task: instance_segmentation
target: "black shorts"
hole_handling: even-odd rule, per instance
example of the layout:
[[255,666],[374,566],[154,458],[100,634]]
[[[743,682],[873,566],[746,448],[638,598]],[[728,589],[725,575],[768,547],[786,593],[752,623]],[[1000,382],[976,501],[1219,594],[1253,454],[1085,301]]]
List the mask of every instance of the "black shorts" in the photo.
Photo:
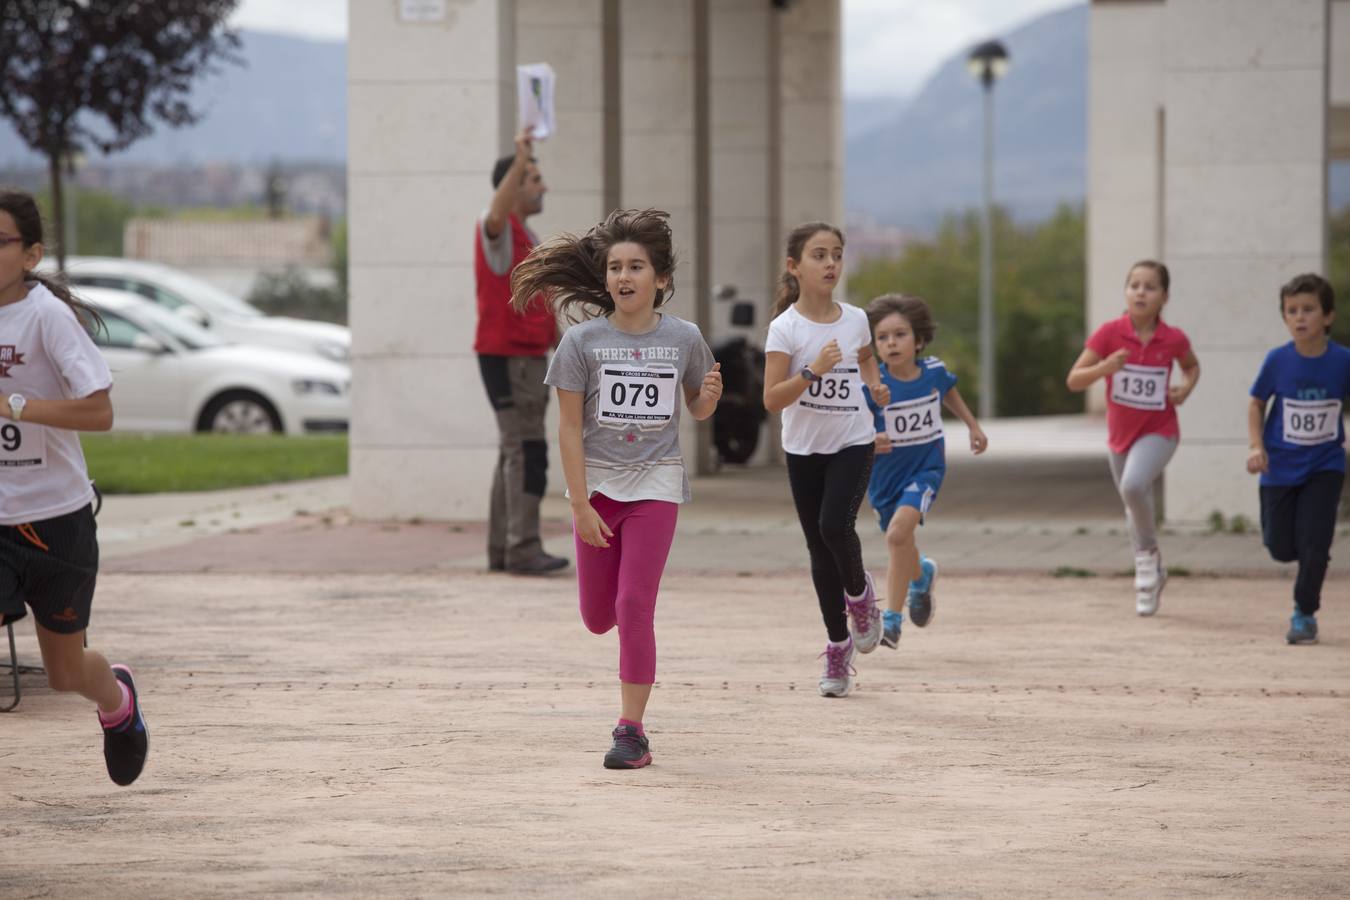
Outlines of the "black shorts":
[[79,633],[88,627],[98,568],[99,554],[93,509],[90,505],[62,516],[22,525],[0,525],[0,618],[16,618],[22,615],[24,602],[31,608],[37,622],[48,631],[65,634]]

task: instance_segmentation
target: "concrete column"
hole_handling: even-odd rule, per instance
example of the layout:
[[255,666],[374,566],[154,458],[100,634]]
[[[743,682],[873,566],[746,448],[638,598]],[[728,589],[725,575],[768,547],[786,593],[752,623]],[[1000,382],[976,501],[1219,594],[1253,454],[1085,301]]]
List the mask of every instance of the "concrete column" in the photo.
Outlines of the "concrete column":
[[1278,312],[1278,287],[1295,273],[1325,270],[1328,0],[1168,0],[1164,8],[1163,37],[1166,55],[1164,180],[1167,200],[1164,215],[1165,256],[1174,278],[1166,317],[1189,333],[1205,374],[1198,390],[1181,410],[1182,444],[1165,477],[1166,515],[1173,520],[1202,520],[1213,510],[1252,517],[1257,513],[1256,481],[1245,474],[1247,391],[1267,350],[1288,340]]
[[[622,4],[620,23],[621,138],[622,146],[621,206],[636,208],[656,207],[670,212],[678,262],[675,277],[675,295],[666,307],[672,314],[699,324],[707,336],[707,217],[707,175],[707,113],[700,99],[700,68],[707,75],[707,0],[628,0]],[[706,472],[710,464],[707,430],[687,416],[682,419],[681,443],[691,472]]]
[[788,230],[804,221],[823,220],[843,226],[842,175],[843,167],[841,13],[840,0],[814,0],[808,3],[794,3],[781,15],[779,38],[781,189],[780,245]]
[[350,313],[353,332],[353,413],[350,456],[355,514],[366,517],[483,518],[487,509],[487,486],[496,456],[496,433],[472,349],[476,309],[471,252],[475,220],[489,200],[491,162],[508,148],[514,124],[514,3],[510,0],[462,0],[450,4],[443,22],[401,23],[396,3],[349,3],[349,105]]
[[[1162,224],[1164,97],[1163,2],[1097,3],[1091,6],[1089,33],[1088,172],[1087,235],[1087,333],[1124,312],[1123,290],[1128,267],[1137,259],[1163,256]],[[1105,409],[1105,386],[1099,383],[1089,390],[1088,408],[1099,413]]]
[[[779,239],[774,236],[779,224],[771,220],[770,153],[776,149],[776,137],[770,133],[772,119],[766,99],[770,90],[769,54],[771,49],[771,27],[777,14],[770,4],[754,0],[720,0],[711,8],[711,218],[710,267],[714,283],[736,285],[742,300],[757,304],[757,329],[764,329],[772,302]],[[722,338],[733,331],[728,326],[729,311],[725,304],[714,304],[709,340]]]

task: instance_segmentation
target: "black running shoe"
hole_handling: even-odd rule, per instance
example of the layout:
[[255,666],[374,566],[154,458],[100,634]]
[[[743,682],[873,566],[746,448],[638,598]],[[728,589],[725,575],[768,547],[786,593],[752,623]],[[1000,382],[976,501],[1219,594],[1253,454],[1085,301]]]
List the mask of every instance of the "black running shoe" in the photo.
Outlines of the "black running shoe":
[[112,780],[118,785],[127,786],[134,782],[141,773],[148,753],[148,732],[142,715],[138,697],[131,671],[125,665],[113,665],[114,676],[129,689],[132,700],[132,712],[121,725],[114,727],[104,726],[104,752],[107,769]]
[[642,735],[633,726],[621,725],[613,730],[613,745],[604,758],[604,767],[611,769],[627,769],[644,767],[652,763],[648,739]]

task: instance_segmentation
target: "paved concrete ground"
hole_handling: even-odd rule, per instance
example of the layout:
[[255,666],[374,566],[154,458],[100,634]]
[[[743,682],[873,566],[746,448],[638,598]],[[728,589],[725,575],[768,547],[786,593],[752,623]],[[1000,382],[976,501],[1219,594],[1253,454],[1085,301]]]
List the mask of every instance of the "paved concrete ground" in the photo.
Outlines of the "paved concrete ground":
[[[933,626],[906,630],[900,649],[859,658],[859,689],[847,700],[823,700],[814,691],[822,633],[783,476],[774,470],[701,481],[683,519],[658,609],[659,683],[647,718],[657,764],[641,772],[609,773],[598,765],[617,706],[614,635],[592,636],[579,624],[572,578],[521,579],[483,574],[481,524],[350,522],[342,480],[206,497],[112,498],[100,522],[105,555],[92,642],[136,666],[154,741],[149,769],[130,790],[105,780],[91,711],[29,676],[19,712],[0,718],[0,830],[10,850],[0,859],[0,897],[458,896],[815,897],[823,894],[923,897],[1343,897],[1350,893],[1350,619],[1347,571],[1334,561],[1319,647],[1284,646],[1289,583],[1251,535],[1169,534],[1170,563],[1242,576],[1175,578],[1154,620],[1132,615],[1128,548],[1102,458],[1075,449],[1046,464],[957,459],[923,544],[945,563]],[[565,505],[548,501],[551,547],[566,548]],[[19,627],[20,657],[36,661],[30,627]],[[880,536],[864,527],[870,561],[882,563]],[[1099,572],[1099,577],[1050,577],[1059,566]]]

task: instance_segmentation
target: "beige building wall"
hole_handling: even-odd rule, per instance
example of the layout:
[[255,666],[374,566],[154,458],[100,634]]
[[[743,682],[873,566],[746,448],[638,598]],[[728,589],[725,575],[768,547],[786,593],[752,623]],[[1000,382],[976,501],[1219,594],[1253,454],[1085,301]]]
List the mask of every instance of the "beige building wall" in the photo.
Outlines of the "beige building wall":
[[1330,86],[1346,81],[1338,66],[1329,66],[1328,46],[1347,40],[1345,23],[1332,27],[1332,6],[1344,17],[1346,3],[1323,0],[1167,0],[1163,2],[1097,0],[1092,7],[1089,148],[1089,323],[1093,327],[1118,313],[1124,272],[1132,259],[1156,253],[1170,266],[1174,280],[1166,318],[1189,333],[1202,366],[1202,384],[1180,411],[1183,440],[1165,476],[1165,510],[1169,520],[1199,521],[1215,512],[1256,516],[1256,482],[1245,473],[1247,390],[1267,350],[1287,339],[1277,312],[1278,286],[1298,271],[1325,271],[1326,172]]
[[[753,0],[453,0],[442,22],[402,23],[397,3],[350,3],[349,76],[349,158],[351,302],[354,381],[351,456],[355,512],[364,517],[483,518],[496,450],[496,431],[472,349],[476,309],[472,263],[475,222],[491,198],[490,164],[512,147],[516,63],[549,62],[558,73],[557,135],[535,147],[549,189],[544,212],[530,221],[540,237],[588,228],[614,207],[658,207],[670,210],[680,262],[671,312],[700,323],[711,342],[718,334],[709,295],[713,283],[733,283],[767,307],[785,225],[808,218],[840,218],[842,146],[838,0],[798,3],[785,13]],[[709,471],[708,427],[686,422],[685,453],[695,471]],[[556,445],[550,465],[550,491],[563,490]]]

